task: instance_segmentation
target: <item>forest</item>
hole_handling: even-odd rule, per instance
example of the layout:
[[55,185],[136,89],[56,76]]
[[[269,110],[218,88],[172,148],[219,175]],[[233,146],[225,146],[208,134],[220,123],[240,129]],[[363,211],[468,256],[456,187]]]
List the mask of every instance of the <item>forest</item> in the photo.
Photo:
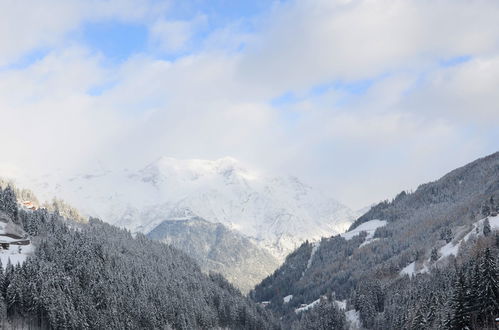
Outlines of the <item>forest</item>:
[[[493,329],[495,320],[499,315],[498,257],[499,253],[499,232],[491,227],[491,220],[497,221],[499,210],[499,152],[452,171],[437,181],[421,185],[415,192],[402,192],[392,200],[379,203],[355,222],[351,229],[375,219],[387,219],[387,224],[375,230],[372,240],[366,241],[367,232],[361,232],[349,240],[339,235],[323,239],[317,243],[306,242],[288,257],[282,266],[258,285],[249,295],[256,301],[269,301],[268,308],[281,317],[284,328],[293,327],[297,329],[326,329],[329,323],[339,324],[336,328],[346,328],[352,325],[344,321],[342,313],[330,312],[326,318],[319,308],[337,309],[340,301],[345,305],[347,313],[354,313],[359,317],[362,328],[370,329]],[[321,303],[307,312],[296,313],[300,306],[310,304],[319,299]]]
[[19,209],[13,188],[0,189],[0,210],[8,214],[12,222],[21,226],[31,237],[37,249],[22,265],[9,263],[1,266],[0,279],[0,314],[2,327],[45,329],[201,329],[220,328],[247,329],[276,329],[280,326],[270,313],[244,296],[221,276],[216,274],[205,275],[191,258],[175,248],[149,239],[139,234],[134,237],[130,232],[107,224],[97,219],[92,219],[87,223],[77,222],[45,209],[31,210]]

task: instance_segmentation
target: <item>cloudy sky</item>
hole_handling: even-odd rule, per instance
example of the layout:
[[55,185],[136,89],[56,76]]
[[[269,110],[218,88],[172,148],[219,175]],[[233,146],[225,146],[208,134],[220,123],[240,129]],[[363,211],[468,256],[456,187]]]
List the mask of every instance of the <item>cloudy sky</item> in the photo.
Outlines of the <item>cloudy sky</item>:
[[390,197],[401,190],[414,188],[474,159],[499,150],[499,0],[335,0],[272,1],[190,0],[167,1],[141,0],[0,0],[0,164],[5,168],[26,170],[41,173],[59,168],[68,172],[85,171],[100,167],[115,168],[139,168],[161,156],[214,159],[229,155],[261,170],[293,174],[327,191],[341,201],[355,208]]

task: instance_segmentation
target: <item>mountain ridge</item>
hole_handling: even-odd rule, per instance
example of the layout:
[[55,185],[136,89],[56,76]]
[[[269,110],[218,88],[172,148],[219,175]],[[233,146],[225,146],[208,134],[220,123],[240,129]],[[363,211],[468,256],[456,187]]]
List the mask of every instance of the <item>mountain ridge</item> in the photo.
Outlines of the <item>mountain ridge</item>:
[[[349,315],[357,315],[365,329],[403,329],[464,328],[456,325],[464,318],[464,324],[471,328],[492,322],[494,309],[490,301],[497,298],[497,282],[488,275],[478,279],[473,274],[480,270],[488,274],[497,272],[496,261],[499,250],[499,235],[499,153],[494,153],[452,171],[435,181],[420,185],[418,189],[411,193],[402,192],[391,201],[385,201],[377,204],[355,222],[347,233],[326,238],[315,244],[304,243],[288,257],[282,266],[258,285],[249,295],[257,301],[269,301],[268,307],[282,317],[286,325],[294,324],[297,329],[308,329],[308,317],[297,316],[297,310],[303,306],[313,306],[321,300],[327,301],[321,305],[336,304],[338,300]],[[459,282],[466,273],[466,281],[481,286],[493,287],[492,292],[483,292],[484,299],[467,294],[477,289],[471,284],[464,289]],[[476,301],[471,316],[460,310],[456,304],[458,294],[470,301]],[[310,317],[319,317],[315,311]]]
[[38,195],[49,196],[60,196],[85,213],[101,218],[110,223],[124,227],[135,232],[147,233],[164,220],[197,216],[214,223],[220,222],[232,230],[236,230],[246,236],[281,260],[292,250],[306,240],[316,240],[324,236],[345,231],[354,219],[356,213],[333,199],[303,183],[296,177],[286,176],[274,177],[248,168],[234,158],[226,157],[216,160],[187,159],[181,160],[169,157],[161,157],[137,171],[124,170],[116,171],[101,170],[68,178],[56,178],[52,183],[39,179],[31,180],[31,187]]

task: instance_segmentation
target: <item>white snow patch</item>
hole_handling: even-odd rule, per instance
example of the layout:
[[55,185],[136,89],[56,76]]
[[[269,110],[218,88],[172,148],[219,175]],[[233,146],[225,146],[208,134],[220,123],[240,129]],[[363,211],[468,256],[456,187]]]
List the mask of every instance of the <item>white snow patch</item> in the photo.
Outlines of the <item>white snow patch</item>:
[[406,274],[410,276],[413,276],[415,273],[415,262],[412,262],[401,270],[400,273],[402,275]]
[[290,302],[293,297],[293,295],[289,295],[285,297],[284,296],[283,301],[285,304]]
[[314,256],[316,252],[320,245],[320,241],[316,242],[315,242],[311,252],[311,254],[307,263],[307,266],[305,271],[309,269],[312,263],[313,259]]
[[335,302],[338,308],[342,310],[346,310],[346,300],[341,301],[337,300],[335,300]]
[[361,248],[371,243],[379,240],[379,238],[375,238],[371,239],[367,239],[358,247]]
[[441,255],[439,259],[441,259],[449,256],[452,255],[456,256],[458,252],[461,241],[460,240],[457,244],[450,242],[442,247],[439,251],[440,255]]
[[[18,246],[14,245],[10,245],[10,248],[7,250],[0,250],[0,259],[2,263],[4,270],[10,258],[11,264],[15,266],[17,264],[23,264],[27,258],[29,256],[33,254],[36,248],[31,244],[27,245],[20,245]],[[19,246],[21,251],[19,253]]]
[[492,230],[499,230],[499,215],[494,217],[489,217],[489,220],[491,227]]
[[302,307],[295,309],[295,313],[297,313],[297,314],[310,309],[312,308],[320,302],[320,298],[311,303]]
[[349,240],[358,235],[363,231],[367,232],[367,235],[366,240],[370,240],[372,239],[377,228],[384,227],[387,223],[387,221],[383,220],[370,220],[360,225],[354,229],[345,233],[341,234],[341,237],[346,238],[344,239]]
[[412,277],[413,276],[416,274],[427,273],[429,272],[429,269],[425,262],[418,270],[417,267],[416,262],[412,262],[401,270],[399,273],[400,275],[404,275],[406,274]]
[[[440,260],[451,255],[457,256],[461,243],[468,241],[473,235],[483,235],[483,224],[487,218],[483,218],[472,224],[472,228],[462,239],[457,242],[450,242],[439,249],[440,257],[438,260]],[[488,217],[490,225],[492,230],[499,230],[499,215],[494,217]]]
[[359,312],[355,310],[348,310],[350,311],[346,311],[345,314],[347,320],[350,324],[349,330],[350,329],[359,329],[361,328],[361,324],[359,316]]

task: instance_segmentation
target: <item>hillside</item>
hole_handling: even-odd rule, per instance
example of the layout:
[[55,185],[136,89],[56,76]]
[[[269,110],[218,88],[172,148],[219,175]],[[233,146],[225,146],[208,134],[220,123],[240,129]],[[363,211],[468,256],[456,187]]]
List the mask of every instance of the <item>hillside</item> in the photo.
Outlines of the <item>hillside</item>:
[[[323,239],[318,243],[305,243],[288,257],[283,266],[257,286],[250,296],[257,301],[270,301],[269,308],[284,317],[285,323],[301,328],[314,321],[298,312],[299,308],[327,298],[346,309],[350,316],[357,315],[364,327],[372,329],[431,328],[450,328],[464,318],[469,326],[482,326],[491,322],[494,313],[499,313],[497,301],[497,261],[499,237],[497,237],[499,204],[499,152],[452,171],[437,181],[422,185],[413,193],[402,192],[391,201],[378,204],[358,219],[347,233]],[[473,285],[478,286],[488,282],[493,289],[478,296],[469,297]],[[459,303],[464,299],[477,303],[465,313],[459,310]],[[471,276],[474,268],[477,273],[491,271],[494,276]],[[462,293],[464,283],[460,286],[456,283],[460,277],[468,286],[466,295]],[[486,312],[479,310],[477,306],[486,306]]]
[[[43,207],[67,217],[85,222],[87,216],[97,217],[104,221],[129,230],[133,233],[154,234],[155,239],[170,241],[196,259],[205,271],[220,271],[236,286],[246,292],[273,271],[284,261],[285,256],[306,240],[317,240],[325,236],[346,231],[355,218],[355,212],[326,195],[303,183],[295,177],[267,175],[253,169],[230,157],[213,160],[189,159],[185,160],[163,157],[138,170],[99,170],[77,175],[63,175],[56,172],[43,177],[32,177],[28,175],[16,178],[16,182],[35,191],[44,200]],[[206,235],[201,235],[201,230],[197,230],[196,235],[203,243],[199,242],[188,235],[192,230],[177,230],[191,220],[199,225],[198,217],[214,225],[203,224]],[[222,224],[227,230],[221,231],[224,243],[216,243],[217,235],[214,228]],[[34,201],[32,194],[25,193],[28,203]],[[86,216],[81,216],[70,204],[75,206]],[[204,244],[211,245],[209,256]],[[174,233],[168,234],[165,229],[173,229]],[[172,221],[180,221],[176,226]]]
[[307,239],[317,240],[321,237],[343,232],[350,226],[356,214],[332,198],[303,183],[298,179],[284,174],[280,176],[268,175],[253,169],[230,157],[213,160],[189,159],[185,160],[163,157],[138,170],[97,170],[93,172],[70,176],[55,174],[37,178],[16,178],[19,183],[34,190],[36,194],[50,200],[54,196],[62,198],[87,214],[135,232],[148,233],[165,220],[184,219],[199,217],[213,223],[219,223],[244,235],[260,247],[265,249],[282,262],[285,256]]
[[277,324],[269,313],[244,297],[220,275],[205,275],[194,261],[184,253],[170,246],[151,240],[140,234],[133,236],[130,232],[91,218],[90,223],[80,223],[43,209],[32,210],[23,208],[19,209],[11,188],[0,189],[0,210],[7,222],[15,224],[27,233],[35,249],[34,254],[16,266],[9,262],[3,266],[6,272],[0,270],[0,321],[3,328],[80,329],[209,329],[216,328],[265,329],[277,328]]
[[265,250],[258,247],[247,238],[235,231],[230,230],[221,224],[215,224],[197,217],[186,220],[176,220],[164,221],[146,235],[150,238],[171,245],[185,252],[197,261],[203,271],[208,272],[213,271],[221,274],[245,293],[251,289],[265,277],[272,273],[279,265],[277,260]]

